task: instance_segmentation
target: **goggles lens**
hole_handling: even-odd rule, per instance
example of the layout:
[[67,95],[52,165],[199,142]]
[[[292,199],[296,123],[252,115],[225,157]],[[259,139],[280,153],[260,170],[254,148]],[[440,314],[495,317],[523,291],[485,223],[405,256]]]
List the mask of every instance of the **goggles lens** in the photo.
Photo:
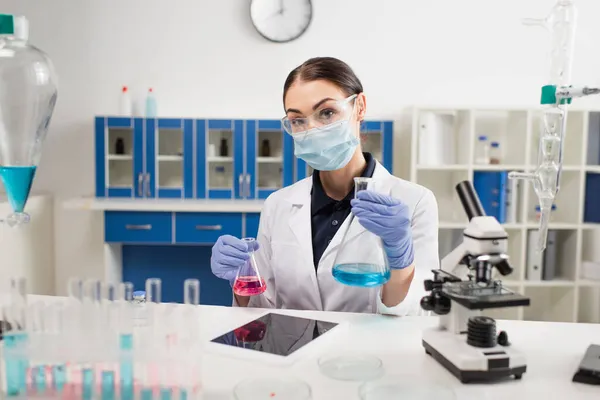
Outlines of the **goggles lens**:
[[348,120],[352,116],[354,101],[357,95],[353,95],[343,100],[330,100],[323,103],[319,107],[314,113],[307,117],[296,116],[292,115],[284,117],[282,121],[285,131],[294,136],[305,133],[311,129],[321,129],[340,121]]

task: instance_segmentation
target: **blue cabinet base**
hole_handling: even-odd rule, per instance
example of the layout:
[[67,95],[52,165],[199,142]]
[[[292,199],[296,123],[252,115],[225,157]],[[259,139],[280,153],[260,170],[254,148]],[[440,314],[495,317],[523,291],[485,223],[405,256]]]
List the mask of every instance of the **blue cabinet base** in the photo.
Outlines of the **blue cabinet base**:
[[122,250],[123,272],[123,281],[132,282],[136,290],[144,290],[146,278],[160,278],[162,282],[162,302],[183,303],[183,283],[186,279],[191,278],[200,279],[200,304],[211,305],[232,306],[232,292],[228,282],[217,278],[212,274],[210,266],[211,246],[157,245],[123,245]]

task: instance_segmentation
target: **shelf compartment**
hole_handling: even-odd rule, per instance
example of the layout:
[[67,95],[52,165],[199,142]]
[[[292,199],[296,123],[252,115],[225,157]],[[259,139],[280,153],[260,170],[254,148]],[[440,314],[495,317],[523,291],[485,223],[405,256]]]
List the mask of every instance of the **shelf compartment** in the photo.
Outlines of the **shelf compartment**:
[[541,281],[531,276],[527,276],[526,284],[537,282],[548,282],[549,285],[556,285],[562,281],[574,282],[576,279],[576,268],[578,261],[577,248],[578,230],[554,230],[550,229],[548,233],[548,238],[546,250],[539,256],[536,250],[537,236],[537,230],[527,230],[528,235],[526,241],[527,245],[526,266],[528,273],[532,265],[537,265],[541,270]]
[[[580,166],[584,158],[582,153],[584,136],[587,132],[584,132],[584,128],[585,112],[575,111],[569,111],[567,118],[567,123],[563,148],[563,166]],[[536,110],[532,112],[532,121],[530,143],[530,164],[537,165],[539,146],[539,141],[542,128],[541,121],[541,110]]]
[[457,165],[456,164],[468,165],[471,159],[470,152],[470,146],[464,145],[471,142],[472,134],[471,129],[472,125],[471,112],[467,111],[439,111],[422,109],[417,112],[416,118],[417,140],[416,144],[417,150],[417,164],[423,166]]
[[469,179],[469,175],[468,171],[431,171],[417,171],[417,182],[433,192],[439,205],[439,220],[452,223],[463,223],[467,221],[467,216],[466,216],[455,189],[456,185],[460,182]]
[[213,162],[207,166],[207,173],[208,181],[207,183],[209,190],[223,189],[227,189],[231,190],[233,187],[233,168],[232,163],[228,162]]
[[283,187],[283,169],[282,165],[278,164],[270,163],[262,163],[258,164],[257,173],[257,183],[259,190],[276,188],[278,189]]
[[233,126],[231,130],[225,129],[209,129],[207,137],[207,160],[215,160],[218,158],[225,158],[232,161],[233,159],[234,143],[234,139]]
[[596,170],[596,172],[600,172],[600,112],[590,112],[589,117],[587,137],[587,146],[586,163],[590,170]]
[[[564,171],[561,175],[560,189],[554,201],[556,208],[551,214],[550,222],[562,224],[578,224],[580,221],[580,208],[582,203],[580,187],[581,187],[582,172]],[[538,224],[537,213],[538,199],[532,184],[527,181],[526,185],[529,189],[529,199],[526,212],[528,222],[534,224]]]
[[[477,110],[474,115],[475,121],[475,130],[473,139],[476,143],[479,136],[487,136],[489,145],[492,142],[498,142],[500,151],[500,165],[505,164],[526,164],[526,146],[528,115],[527,111],[495,111]],[[476,154],[473,154],[473,161],[475,164]]]
[[578,312],[577,322],[588,323],[600,323],[600,287],[579,287]]
[[161,161],[161,157],[178,156],[183,157],[183,144],[184,132],[182,128],[158,128],[157,132],[158,150],[158,157]]
[[[587,229],[582,231],[582,237],[581,256],[582,264],[579,271],[579,279],[595,281],[600,274],[600,229],[596,228],[597,229]],[[591,268],[595,270],[587,272],[587,270]],[[600,285],[600,279],[596,282]]]
[[108,159],[107,177],[107,181],[108,187],[112,187],[115,188],[119,187],[123,188],[124,187],[129,188],[133,187],[134,177],[133,161],[130,157],[129,159]]
[[283,133],[279,130],[276,131],[272,130],[259,130],[257,136],[257,157],[263,159],[263,162],[269,162],[264,160],[282,159],[283,149]]
[[524,295],[530,297],[531,301],[529,306],[524,308],[524,320],[536,321],[559,322],[574,322],[575,290],[573,287],[526,287]]
[[583,205],[584,209],[583,214],[584,223],[600,223],[600,209],[597,204],[600,204],[600,173],[587,172],[585,178],[585,191]]
[[[107,130],[108,139],[106,152],[108,159],[123,159],[126,157],[132,158],[134,152],[133,147],[134,130],[131,128],[124,128],[120,127],[116,128],[110,126]],[[120,142],[118,147],[116,142]]]
[[184,172],[182,159],[178,162],[160,163],[158,167],[158,182],[159,188],[172,188],[179,189],[183,187]]

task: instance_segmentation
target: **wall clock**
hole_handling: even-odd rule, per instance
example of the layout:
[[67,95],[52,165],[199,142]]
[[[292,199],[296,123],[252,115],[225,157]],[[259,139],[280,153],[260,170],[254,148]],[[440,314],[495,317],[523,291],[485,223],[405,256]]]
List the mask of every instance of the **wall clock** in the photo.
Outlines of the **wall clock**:
[[292,41],[298,38],[304,34],[312,21],[313,9],[311,0],[251,0],[250,14],[253,25],[260,35],[271,42],[284,43]]

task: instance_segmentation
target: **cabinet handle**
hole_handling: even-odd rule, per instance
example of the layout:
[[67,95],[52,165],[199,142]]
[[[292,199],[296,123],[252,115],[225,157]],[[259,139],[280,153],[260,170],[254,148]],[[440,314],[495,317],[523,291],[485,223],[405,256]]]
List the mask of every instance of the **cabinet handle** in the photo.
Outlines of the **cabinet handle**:
[[145,175],[145,193],[146,197],[151,197],[150,190],[150,176],[147,172]]
[[240,173],[238,181],[239,187],[238,185],[239,195],[242,197],[244,197],[244,175]]
[[150,230],[152,229],[152,225],[148,224],[144,225],[131,225],[130,224],[126,225],[126,227],[127,230]]
[[138,174],[138,197],[143,197],[143,190],[142,186],[143,180],[143,174],[139,173],[141,174]]
[[246,192],[245,197],[250,197],[251,195],[250,187],[251,177],[249,174],[246,174],[245,176],[245,180],[246,186],[245,184]]
[[215,231],[222,230],[222,225],[196,225],[195,229],[198,230],[211,231]]

